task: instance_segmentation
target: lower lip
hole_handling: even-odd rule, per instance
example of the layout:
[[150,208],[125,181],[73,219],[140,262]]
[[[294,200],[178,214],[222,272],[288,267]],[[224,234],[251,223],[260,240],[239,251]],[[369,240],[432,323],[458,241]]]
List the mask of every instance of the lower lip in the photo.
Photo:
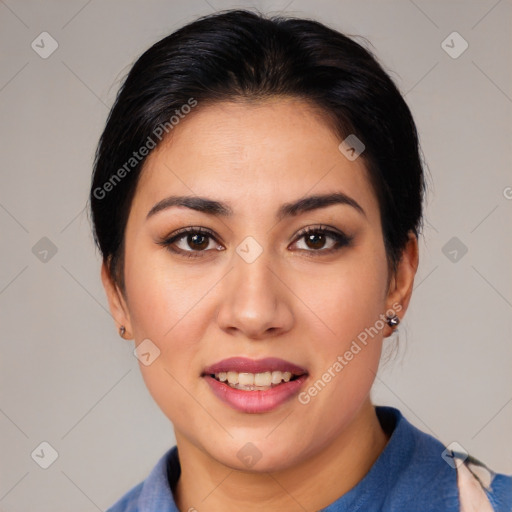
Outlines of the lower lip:
[[247,391],[232,388],[224,382],[221,382],[208,375],[204,377],[214,394],[222,401],[236,410],[246,413],[263,413],[271,411],[279,406],[297,394],[302,385],[307,378],[307,373],[292,381],[284,382],[276,386],[264,391],[259,390]]

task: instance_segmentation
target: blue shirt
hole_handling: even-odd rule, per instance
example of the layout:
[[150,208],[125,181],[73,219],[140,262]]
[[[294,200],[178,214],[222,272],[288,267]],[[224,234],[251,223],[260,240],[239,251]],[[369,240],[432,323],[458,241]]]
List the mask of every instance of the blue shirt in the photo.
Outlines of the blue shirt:
[[[408,422],[397,408],[376,405],[376,413],[384,429],[391,435],[387,444],[369,471],[357,485],[320,512],[459,512],[460,505],[455,464],[449,464],[441,454],[446,453],[444,445],[432,436],[423,432]],[[133,488],[106,512],[179,512],[172,494],[181,472],[177,449],[175,445],[162,457],[146,479]],[[496,512],[512,512],[512,476],[489,471],[493,477],[490,486],[485,492]]]

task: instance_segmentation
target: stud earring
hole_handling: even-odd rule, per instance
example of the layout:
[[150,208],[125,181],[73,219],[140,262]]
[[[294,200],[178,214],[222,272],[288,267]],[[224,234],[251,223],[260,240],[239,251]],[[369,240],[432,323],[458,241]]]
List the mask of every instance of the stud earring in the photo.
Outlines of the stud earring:
[[393,328],[397,326],[400,322],[400,321],[399,317],[395,314],[392,316],[387,316],[387,322],[389,326]]
[[119,329],[119,335],[122,337],[124,337],[124,335],[126,331],[126,330],[125,326],[120,326]]

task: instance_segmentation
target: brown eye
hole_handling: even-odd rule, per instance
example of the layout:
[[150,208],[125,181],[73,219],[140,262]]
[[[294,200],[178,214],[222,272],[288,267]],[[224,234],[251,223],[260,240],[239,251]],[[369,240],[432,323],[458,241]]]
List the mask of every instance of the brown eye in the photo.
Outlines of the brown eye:
[[218,244],[212,232],[203,228],[184,228],[166,238],[158,243],[166,248],[170,251],[188,257],[201,257],[203,253],[207,252],[212,249],[217,249],[222,246]]
[[304,241],[303,247],[298,247],[299,250],[303,250],[309,252],[323,254],[327,254],[338,250],[345,246],[349,245],[353,238],[342,233],[321,227],[308,227],[299,234],[297,240],[294,244],[296,244],[303,239]]
[[202,250],[207,248],[209,244],[209,236],[201,234],[196,234],[190,235],[190,234],[186,236],[186,241],[189,247],[194,248],[192,249]]
[[321,233],[311,233],[313,234],[309,234],[305,235],[305,241],[307,246],[313,249],[321,249],[324,245],[326,241],[326,237],[325,234]]

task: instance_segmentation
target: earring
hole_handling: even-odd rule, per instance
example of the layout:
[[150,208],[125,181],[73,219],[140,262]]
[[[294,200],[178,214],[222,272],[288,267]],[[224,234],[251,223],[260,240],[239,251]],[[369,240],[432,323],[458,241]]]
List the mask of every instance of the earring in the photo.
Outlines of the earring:
[[125,326],[120,326],[119,331],[119,335],[122,337],[124,337],[124,335],[126,331],[126,330]]
[[400,322],[400,321],[399,317],[395,314],[392,316],[387,316],[387,322],[390,327],[396,327]]

